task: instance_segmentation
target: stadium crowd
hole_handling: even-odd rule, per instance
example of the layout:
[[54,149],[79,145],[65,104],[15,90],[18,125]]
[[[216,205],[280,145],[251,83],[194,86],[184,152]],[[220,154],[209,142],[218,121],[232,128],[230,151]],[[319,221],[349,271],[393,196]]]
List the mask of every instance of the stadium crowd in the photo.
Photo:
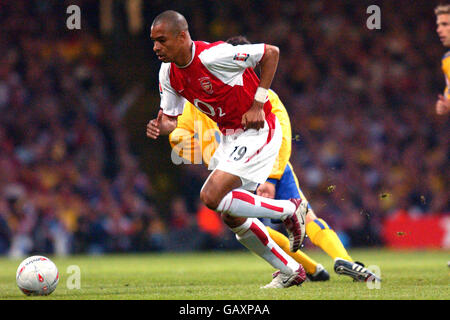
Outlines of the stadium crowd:
[[[381,245],[380,229],[383,219],[401,208],[414,214],[449,213],[448,180],[448,118],[435,115],[434,102],[445,86],[440,67],[440,60],[445,51],[435,33],[434,4],[426,1],[405,6],[398,2],[382,2],[381,30],[369,30],[365,23],[367,16],[365,2],[291,1],[257,1],[260,10],[250,10],[255,0],[197,1],[195,9],[185,1],[174,1],[172,8],[184,13],[191,24],[191,34],[194,39],[213,41],[244,33],[252,42],[266,42],[280,46],[281,56],[273,87],[289,111],[294,136],[291,162],[300,181],[300,186],[318,215],[324,217],[348,245],[356,246]],[[0,254],[19,256],[35,252],[49,252],[57,254],[202,249],[240,247],[212,213],[199,204],[198,193],[206,173],[206,169],[190,165],[182,167],[184,188],[173,196],[172,206],[163,212],[155,204],[157,198],[152,178],[146,175],[132,150],[124,121],[124,112],[134,99],[123,99],[129,92],[117,93],[105,74],[103,56],[105,48],[101,35],[84,30],[75,36],[57,28],[60,12],[49,6],[27,7],[26,2],[18,1],[13,5],[0,7],[0,126]],[[161,0],[145,4],[146,24],[160,11],[168,9]],[[150,76],[156,87],[159,64],[152,52],[148,52]],[[142,30],[142,41],[150,41],[147,30]]]
[[58,14],[49,7],[36,7],[30,12],[26,2],[18,2],[9,7],[7,13],[3,12],[0,29],[0,94],[0,252],[18,257],[33,252],[49,252],[61,255],[80,252],[97,253],[120,251],[159,250],[161,245],[165,227],[152,201],[152,188],[148,178],[139,167],[136,157],[130,152],[127,134],[122,120],[124,111],[133,99],[113,99],[113,88],[105,75],[102,64],[103,44],[87,31],[78,36],[57,29]]

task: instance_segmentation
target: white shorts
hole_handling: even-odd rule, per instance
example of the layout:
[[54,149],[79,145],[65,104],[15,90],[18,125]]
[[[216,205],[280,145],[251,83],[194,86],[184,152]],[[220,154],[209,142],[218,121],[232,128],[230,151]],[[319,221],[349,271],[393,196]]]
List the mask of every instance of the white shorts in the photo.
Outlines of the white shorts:
[[[240,130],[234,134],[222,136],[221,142],[211,159],[208,168],[210,170],[220,170],[240,177],[242,181],[242,188],[251,191],[255,191],[258,185],[264,183],[271,173],[280,149],[282,138],[281,126],[275,116],[275,123],[274,129],[270,130],[267,121],[265,121],[265,127],[259,130],[253,129],[249,129],[245,131]],[[272,138],[268,141],[269,132],[273,134]]]

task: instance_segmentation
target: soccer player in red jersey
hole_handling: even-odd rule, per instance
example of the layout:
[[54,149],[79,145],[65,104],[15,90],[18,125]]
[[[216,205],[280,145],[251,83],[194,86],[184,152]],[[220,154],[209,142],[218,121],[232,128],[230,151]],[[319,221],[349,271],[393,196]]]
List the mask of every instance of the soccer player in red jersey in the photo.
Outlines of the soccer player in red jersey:
[[[224,136],[210,161],[209,169],[213,170],[204,184],[200,193],[200,198],[207,207],[220,213],[223,220],[235,233],[238,240],[250,250],[264,259],[279,271],[267,288],[284,288],[301,284],[306,278],[304,267],[286,254],[270,237],[265,227],[258,218],[281,219],[288,232],[291,252],[297,251],[303,240],[305,233],[305,217],[308,210],[307,202],[300,199],[274,200],[253,194],[258,185],[265,182],[272,170],[281,144],[282,133],[277,119],[271,111],[272,107],[267,97],[267,93],[276,71],[279,57],[279,49],[275,46],[264,44],[254,44],[234,46],[224,42],[209,43],[201,41],[192,41],[185,18],[177,12],[169,10],[157,15],[151,26],[151,38],[154,43],[153,49],[158,58],[162,62],[159,74],[159,86],[161,99],[160,110],[156,119],[150,120],[147,126],[147,136],[153,139],[171,132],[177,127],[177,116],[182,114],[186,99],[218,124]],[[259,79],[252,68],[259,64],[261,70]]]

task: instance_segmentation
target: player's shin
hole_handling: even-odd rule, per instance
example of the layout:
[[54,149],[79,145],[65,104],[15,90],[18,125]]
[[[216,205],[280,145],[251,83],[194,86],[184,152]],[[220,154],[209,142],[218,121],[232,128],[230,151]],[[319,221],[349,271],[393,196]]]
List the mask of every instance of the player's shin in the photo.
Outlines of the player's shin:
[[221,201],[216,211],[221,212],[225,212],[232,216],[252,218],[256,217],[261,218],[279,219],[283,220],[287,217],[292,215],[296,208],[295,204],[288,200],[276,200],[262,197],[251,193],[242,189],[235,189],[227,194]]
[[299,264],[282,250],[270,237],[263,223],[257,219],[253,218],[249,218],[242,225],[232,229],[238,240],[240,242],[251,251],[264,259],[276,269],[280,270],[283,274],[290,274],[298,270]]
[[340,258],[344,259],[348,261],[352,261],[352,259],[343,245],[341,241],[335,232],[328,225],[323,219],[318,218],[310,222],[306,226],[306,232],[312,243],[319,247],[323,250],[333,259]]
[[266,227],[267,231],[268,231],[269,235],[281,249],[299,263],[303,265],[307,273],[312,274],[316,273],[317,262],[304,253],[299,250],[295,252],[290,252],[290,246],[288,238],[281,233],[269,227]]

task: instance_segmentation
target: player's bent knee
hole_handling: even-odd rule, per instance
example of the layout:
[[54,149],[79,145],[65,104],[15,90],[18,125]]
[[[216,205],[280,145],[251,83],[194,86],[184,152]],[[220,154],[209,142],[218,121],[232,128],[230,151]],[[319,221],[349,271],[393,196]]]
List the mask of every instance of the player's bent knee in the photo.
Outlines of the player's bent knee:
[[227,226],[231,228],[235,228],[243,224],[246,220],[246,218],[232,216],[227,213],[223,213],[225,212],[221,213],[221,217],[223,221]]
[[203,203],[210,209],[212,210],[216,210],[220,202],[220,199],[218,199],[210,192],[206,190],[201,190],[200,194],[200,198]]

